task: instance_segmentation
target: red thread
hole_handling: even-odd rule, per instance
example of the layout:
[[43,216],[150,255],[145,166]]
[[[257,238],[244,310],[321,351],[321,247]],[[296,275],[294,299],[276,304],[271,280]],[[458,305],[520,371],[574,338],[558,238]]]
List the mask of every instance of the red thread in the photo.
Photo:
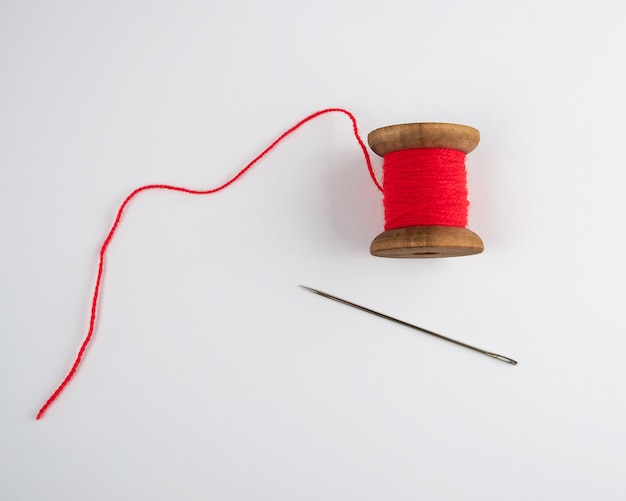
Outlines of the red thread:
[[131,192],[125,199],[119,208],[113,224],[108,233],[100,250],[97,277],[92,299],[90,320],[87,334],[69,371],[60,384],[37,413],[36,420],[41,419],[51,405],[60,395],[75,375],[77,370],[81,363],[94,334],[102,276],[103,275],[106,252],[121,221],[122,216],[127,206],[133,198],[143,191],[152,190],[170,190],[195,195],[209,195],[221,191],[235,182],[256,163],[273,149],[276,145],[303,125],[312,120],[324,114],[336,112],[346,114],[352,123],[354,135],[363,153],[372,180],[381,192],[382,188],[375,176],[367,149],[359,134],[356,119],[349,111],[339,108],[329,108],[314,113],[304,118],[282,134],[234,176],[223,184],[215,188],[204,190],[194,190],[183,187],[161,184],[154,184],[142,186]]
[[420,148],[390,152],[384,156],[383,176],[385,219],[385,230],[414,226],[430,226],[434,225],[464,227],[467,225],[468,205],[465,163],[465,153],[456,150],[443,148]]

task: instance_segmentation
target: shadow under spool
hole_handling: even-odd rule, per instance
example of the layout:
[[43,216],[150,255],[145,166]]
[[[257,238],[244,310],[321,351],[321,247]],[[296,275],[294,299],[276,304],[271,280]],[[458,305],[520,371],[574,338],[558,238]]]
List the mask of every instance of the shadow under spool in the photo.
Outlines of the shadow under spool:
[[[484,249],[483,242],[477,234],[466,228],[451,226],[413,226],[387,230],[378,235],[371,243],[370,252],[373,256],[401,258],[433,258],[463,256],[481,253]],[[420,148],[445,148],[461,151],[467,155],[476,148],[480,140],[480,131],[469,126],[443,123],[412,123],[384,127],[374,130],[368,136],[368,142],[371,149],[381,157],[395,151]]]

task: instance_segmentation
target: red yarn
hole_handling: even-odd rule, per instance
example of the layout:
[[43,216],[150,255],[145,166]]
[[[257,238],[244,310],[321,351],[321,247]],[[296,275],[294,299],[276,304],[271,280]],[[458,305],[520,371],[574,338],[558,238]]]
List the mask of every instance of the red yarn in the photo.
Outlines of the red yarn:
[[108,233],[100,249],[97,276],[92,299],[90,320],[87,334],[82,343],[74,362],[66,376],[38,412],[36,416],[37,420],[41,419],[49,407],[59,396],[75,375],[94,334],[102,276],[103,275],[106,252],[120,223],[123,214],[130,201],[141,192],[149,190],[167,190],[181,192],[194,195],[209,195],[220,191],[231,185],[286,137],[311,120],[325,114],[335,112],[346,114],[352,123],[354,135],[362,151],[371,177],[378,189],[382,192],[382,188],[375,176],[367,149],[359,134],[356,119],[349,111],[339,108],[329,108],[314,113],[304,118],[282,134],[234,176],[223,184],[215,188],[204,190],[197,190],[176,186],[161,184],[153,184],[140,187],[131,192],[122,203],[118,210],[113,224]]
[[385,230],[414,226],[430,226],[434,225],[464,227],[467,225],[468,205],[465,163],[465,153],[456,150],[441,148],[422,148],[396,151],[384,156],[384,175],[383,184],[384,190]]

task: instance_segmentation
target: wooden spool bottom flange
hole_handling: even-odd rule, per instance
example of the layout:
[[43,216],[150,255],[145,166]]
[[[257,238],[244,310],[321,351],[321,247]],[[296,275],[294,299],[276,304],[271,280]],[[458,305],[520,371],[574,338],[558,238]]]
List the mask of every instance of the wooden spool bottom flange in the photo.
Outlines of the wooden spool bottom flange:
[[[370,251],[373,256],[400,258],[434,258],[464,256],[481,253],[484,249],[483,242],[477,234],[466,228],[447,226],[414,226],[388,230],[378,235],[371,244]],[[467,154],[476,148],[480,140],[479,131],[469,126],[444,123],[411,123],[383,127],[369,133],[368,142],[372,150],[382,157],[394,151],[417,148],[446,148],[458,150]]]
[[481,253],[484,249],[483,242],[477,234],[466,228],[442,226],[415,226],[388,230],[381,233],[371,242],[370,253],[375,256],[397,258],[434,258],[463,256]]

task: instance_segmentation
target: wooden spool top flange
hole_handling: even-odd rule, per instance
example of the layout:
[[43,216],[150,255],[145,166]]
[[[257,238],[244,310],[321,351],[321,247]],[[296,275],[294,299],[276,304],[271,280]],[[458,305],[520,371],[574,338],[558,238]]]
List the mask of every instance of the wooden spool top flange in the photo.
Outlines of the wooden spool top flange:
[[408,123],[383,127],[370,132],[367,139],[371,149],[380,156],[383,157],[390,152],[416,148],[446,148],[458,150],[468,154],[476,148],[480,140],[480,132],[475,128],[463,125],[443,123]]
[[[483,243],[478,235],[466,228],[439,226],[417,226],[405,228],[398,228],[385,231],[376,237],[370,247],[370,254],[381,257],[408,258],[429,258],[462,256],[480,253],[485,249]],[[368,142],[372,150],[381,157],[391,152],[408,149],[423,148],[447,148],[461,151],[467,154],[476,148],[480,140],[480,134],[477,129],[463,125],[443,123],[411,123],[383,127],[372,131],[368,136]]]

